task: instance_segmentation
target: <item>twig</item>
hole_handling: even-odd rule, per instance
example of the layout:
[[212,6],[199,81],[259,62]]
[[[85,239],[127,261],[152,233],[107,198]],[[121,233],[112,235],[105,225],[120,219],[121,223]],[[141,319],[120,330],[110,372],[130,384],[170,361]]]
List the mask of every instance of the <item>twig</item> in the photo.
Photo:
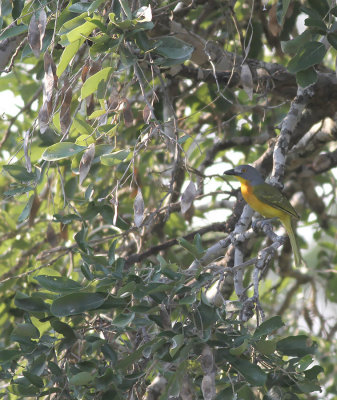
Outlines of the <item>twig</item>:
[[17,272],[22,266],[24,262],[28,257],[36,254],[39,249],[45,242],[45,240],[42,241],[37,243],[32,247],[28,250],[24,252],[23,253],[20,258],[16,265],[13,267],[7,272],[0,277],[0,284],[10,279],[20,278],[20,277],[30,273],[34,271],[29,271],[22,274],[16,276],[12,276],[12,274]]
[[28,40],[26,36],[19,44],[12,56],[10,62],[9,66],[4,69],[5,70],[0,71],[0,73],[3,72],[7,73],[11,72],[12,68],[13,68],[15,59],[17,56],[19,52],[23,47],[27,41]]
[[[139,254],[134,254],[126,258],[126,264],[127,266],[143,260],[161,251],[178,244],[178,239],[176,238],[152,247],[148,249],[144,252]],[[224,223],[214,223],[183,236],[184,239],[189,240],[193,238],[197,234],[203,235],[208,232],[217,231],[224,231]]]

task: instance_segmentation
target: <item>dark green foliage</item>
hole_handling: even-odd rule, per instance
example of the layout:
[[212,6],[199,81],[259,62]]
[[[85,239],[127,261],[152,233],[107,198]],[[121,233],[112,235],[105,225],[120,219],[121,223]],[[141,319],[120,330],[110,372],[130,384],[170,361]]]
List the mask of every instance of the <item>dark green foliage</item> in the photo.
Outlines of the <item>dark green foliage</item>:
[[[330,69],[337,50],[336,9],[326,1],[310,0],[302,2],[279,0],[266,11],[261,3],[206,1],[185,2],[77,1],[60,2],[5,0],[1,2],[0,45],[17,41],[0,77],[1,113],[1,137],[0,297],[0,399],[147,399],[159,378],[163,381],[157,399],[187,399],[188,388],[196,399],[319,399],[321,387],[331,396],[336,396],[334,327],[319,314],[316,299],[325,294],[331,308],[337,301],[335,225],[326,226],[324,218],[335,217],[335,177],[328,172],[335,164],[317,171],[316,154],[320,151],[334,161],[334,130],[318,150],[292,154],[285,176],[296,175],[292,183],[306,179],[305,171],[313,171],[312,179],[322,191],[327,213],[312,205],[310,198],[303,202],[302,225],[315,225],[314,238],[322,247],[309,253],[307,270],[293,272],[283,248],[281,256],[259,273],[260,297],[254,297],[251,320],[242,320],[245,301],[238,301],[229,269],[234,261],[226,245],[206,266],[203,260],[214,245],[228,238],[239,216],[229,217],[238,188],[222,182],[223,166],[254,161],[269,152],[279,136],[278,126],[287,114],[292,91],[296,94],[298,84],[302,89],[319,82],[321,64]],[[253,235],[242,246],[246,259],[256,257],[262,246],[262,236]],[[245,296],[253,296],[253,267],[244,267]],[[8,92],[23,102],[19,113],[6,108]],[[273,76],[265,65],[277,62],[284,67]],[[304,32],[296,32],[296,21],[305,13]],[[213,394],[206,397],[205,376],[211,379]],[[263,168],[270,172],[272,161],[270,154]],[[280,90],[279,74],[286,79],[284,91]],[[305,181],[302,187],[288,190],[305,192]],[[240,200],[234,211],[241,214]],[[299,241],[306,247],[306,236]]]

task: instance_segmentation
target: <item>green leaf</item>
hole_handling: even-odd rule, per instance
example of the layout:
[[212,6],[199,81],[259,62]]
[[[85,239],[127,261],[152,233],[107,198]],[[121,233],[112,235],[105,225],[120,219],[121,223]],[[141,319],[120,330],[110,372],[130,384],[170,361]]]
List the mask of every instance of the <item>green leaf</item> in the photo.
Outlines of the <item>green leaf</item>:
[[73,315],[80,314],[86,311],[92,310],[97,308],[105,302],[106,295],[102,293],[80,292],[66,295],[58,298],[52,303],[51,310],[52,314],[58,317],[68,316]]
[[[97,390],[104,391],[105,395],[107,392],[105,391],[113,385],[114,378],[115,376],[113,371],[111,368],[107,368],[104,373],[104,374],[98,377],[96,377],[94,384],[95,389]],[[101,398],[104,399],[104,397]]]
[[91,21],[87,21],[82,24],[78,26],[77,27],[66,34],[67,38],[70,43],[83,39],[86,39],[92,32],[96,27],[96,24],[89,22]]
[[204,252],[202,249],[202,247],[198,245],[198,246],[195,245],[190,243],[189,241],[184,238],[178,238],[177,240],[179,244],[183,247],[188,251],[197,259],[201,258]]
[[[77,114],[73,121],[73,127],[82,135],[87,135],[88,139],[89,138],[93,131],[93,128],[89,125],[81,114]],[[87,143],[85,144],[89,144],[91,143]]]
[[94,43],[90,48],[90,54],[92,58],[93,58],[102,53],[109,52],[110,52],[117,47],[121,42],[121,38],[113,39],[109,36],[105,34],[101,34],[101,35],[94,38],[90,37],[90,38]]
[[318,78],[317,74],[313,67],[311,67],[305,70],[301,71],[300,71],[296,73],[296,80],[299,86],[305,88],[315,83],[317,83],[316,82]]
[[245,351],[247,350],[249,344],[247,339],[246,339],[241,343],[242,344],[236,347],[232,348],[231,347],[229,351],[231,355],[239,356],[240,355]]
[[276,17],[277,15],[277,20],[280,26],[282,26],[284,21],[284,19],[288,10],[289,4],[290,4],[290,0],[278,0],[277,6]]
[[62,293],[72,291],[77,291],[81,289],[83,287],[79,283],[71,279],[65,277],[51,276],[44,275],[40,275],[33,278],[38,281],[41,286],[46,289],[53,292]]
[[178,280],[182,278],[182,274],[178,272],[176,272],[177,267],[176,264],[169,264],[165,267],[162,267],[161,269],[161,273],[165,276],[172,280]]
[[101,350],[105,358],[108,359],[114,364],[117,362],[118,358],[118,357],[115,351],[110,344],[106,343],[102,345]]
[[[179,394],[181,390],[181,386],[183,377],[183,373],[186,371],[179,371],[180,367],[176,372],[172,373],[172,371],[169,376],[163,398],[166,399],[172,399],[172,398],[176,399],[180,397]],[[208,397],[209,400],[212,397]]]
[[135,317],[135,313],[131,313],[127,314],[122,314],[118,315],[112,322],[112,325],[122,328],[126,327],[134,318]]
[[92,135],[84,134],[82,134],[76,139],[75,144],[86,147],[90,145],[91,144],[95,143],[95,141]]
[[300,359],[296,367],[296,370],[299,372],[305,371],[313,362],[314,361],[312,356],[309,354]]
[[200,303],[195,313],[195,323],[198,329],[200,329],[204,330],[210,327],[219,319],[219,315],[218,315],[215,307],[212,307],[205,304],[204,303]]
[[[240,387],[237,392],[238,398],[238,399],[243,400],[256,400],[256,398],[253,391],[248,384]],[[276,400],[275,398],[273,399],[268,399],[264,397],[263,400]],[[280,400],[279,398],[278,400]],[[289,398],[288,400],[290,400]]]
[[[119,28],[120,30],[125,31],[132,30],[137,22],[136,20],[129,20],[129,19],[121,21],[121,20],[115,18],[115,14],[113,13],[109,13],[109,18],[112,24]],[[110,23],[109,25],[111,25]]]
[[109,166],[113,166],[118,164],[122,161],[125,160],[130,153],[130,151],[128,150],[121,150],[119,151],[101,156],[101,163],[104,165]]
[[194,240],[193,240],[195,247],[197,250],[198,254],[200,254],[200,256],[199,257],[204,254],[205,250],[203,249],[201,235],[199,233],[194,236]]
[[54,376],[58,377],[62,376],[62,370],[59,368],[57,364],[51,361],[48,362],[48,367]]
[[331,32],[333,33],[328,33],[327,35],[327,39],[332,46],[336,49],[337,49],[337,32]]
[[154,60],[154,64],[156,65],[160,65],[162,67],[170,67],[176,65],[181,64],[185,61],[189,59],[189,57],[186,57],[177,59],[173,59],[161,57],[159,57]]
[[122,9],[126,15],[127,19],[130,20],[132,19],[132,13],[128,3],[128,0],[119,0],[119,2],[121,6]]
[[299,49],[306,43],[310,40],[311,36],[310,32],[307,30],[303,32],[303,33],[291,40],[285,41],[281,41],[281,47],[283,52],[285,53],[292,54],[290,55],[296,54]]
[[120,58],[121,63],[118,68],[119,71],[126,69],[133,65],[134,65],[137,60],[137,58],[126,48],[122,46],[121,46],[119,50]]
[[32,172],[28,172],[26,168],[20,165],[16,164],[11,164],[13,165],[5,165],[3,166],[3,170],[5,171],[15,179],[18,181],[23,182],[29,182],[36,179],[36,174]]
[[156,338],[144,344],[130,354],[126,356],[118,361],[118,368],[122,370],[126,369],[134,362],[140,358],[142,358],[144,349],[156,342],[159,340]]
[[288,356],[293,356],[302,357],[308,354],[315,354],[317,346],[316,342],[312,343],[309,337],[305,335],[299,335],[297,336],[290,336],[285,338],[281,340],[277,343],[277,350]]
[[44,383],[41,377],[38,376],[27,371],[24,371],[22,372],[24,377],[28,379],[27,380],[35,386],[39,388],[43,388],[44,387]]
[[13,19],[15,20],[20,17],[22,11],[24,7],[25,0],[13,0],[13,4],[12,15]]
[[55,331],[70,339],[75,339],[76,337],[75,333],[71,327],[67,324],[57,319],[52,319],[51,321],[51,325]]
[[254,343],[254,346],[261,354],[268,355],[275,353],[277,340],[269,340],[261,339]]
[[185,143],[190,137],[191,139],[191,136],[187,134],[185,134],[185,135],[181,137],[178,139],[178,143],[181,144]]
[[47,148],[42,155],[42,159],[49,161],[54,161],[62,159],[71,157],[80,152],[84,151],[87,147],[85,146],[80,146],[74,143],[70,142],[61,142],[53,145]]
[[21,352],[18,348],[18,350],[13,350],[4,349],[0,350],[0,361],[1,363],[10,361],[21,356]]
[[34,201],[35,195],[31,195],[28,201],[20,215],[19,214],[18,221],[19,223],[22,222],[28,218],[30,214],[32,206]]
[[261,338],[259,337],[268,335],[284,326],[284,324],[280,316],[275,316],[265,321],[258,327],[256,329],[254,333],[253,338]]
[[325,18],[329,12],[330,6],[328,1],[326,0],[308,0],[308,2],[313,12],[315,12],[323,18]]
[[187,295],[181,299],[180,299],[178,303],[181,304],[193,304],[196,300],[196,295],[194,294],[190,295]]
[[94,11],[106,0],[96,0],[90,3],[89,1],[89,6],[88,10],[89,12]]
[[11,389],[10,391],[15,394],[20,396],[20,398],[35,397],[36,397],[40,394],[40,390],[33,385],[28,385],[28,383],[26,380],[25,384],[15,384],[10,386],[9,388]]
[[117,240],[114,240],[111,244],[109,248],[108,255],[108,261],[109,265],[112,265],[114,263],[115,259],[115,249],[118,242]]
[[172,37],[164,37],[160,39],[159,46],[154,50],[159,54],[167,58],[172,59],[185,59],[191,56],[194,49],[193,47],[179,39]]
[[87,97],[96,91],[97,91],[99,84],[104,81],[107,81],[113,69],[112,67],[107,67],[88,78],[84,83],[81,90],[81,98],[83,99]]
[[34,190],[34,187],[32,186],[25,186],[21,187],[17,187],[12,189],[7,190],[2,194],[5,196],[11,196],[20,195],[28,192]]
[[229,355],[226,357],[229,362],[239,373],[243,375],[247,382],[254,386],[263,386],[267,379],[267,374],[258,366],[252,363],[245,359],[237,358]]
[[308,26],[311,31],[314,31],[324,35],[325,33],[326,35],[327,28],[325,24],[321,19],[317,18],[312,18],[310,17],[305,20],[305,25]]
[[40,337],[40,333],[39,331],[33,324],[29,323],[20,323],[15,326],[15,327],[12,332],[11,336],[23,337],[27,338],[36,339]]
[[171,339],[172,343],[169,350],[171,357],[174,357],[175,355],[183,345],[184,343],[184,335],[182,334],[178,334],[180,335],[176,335]]
[[317,375],[320,373],[324,372],[324,370],[321,366],[317,365],[316,365],[311,368],[311,369],[304,371],[304,372],[306,379],[313,380],[317,380]]
[[[326,294],[328,299],[333,302],[337,302],[337,276],[335,275],[329,279],[326,285]],[[335,247],[334,245],[333,251],[335,252]]]
[[141,31],[135,34],[135,39],[138,47],[144,51],[146,51],[146,52],[154,48],[152,41],[149,40],[145,32]]
[[75,214],[67,214],[63,216],[63,215],[58,214],[54,214],[54,216],[53,216],[55,221],[60,222],[65,225],[70,224],[75,221],[81,221],[81,217],[79,215]]
[[64,50],[61,56],[56,72],[56,73],[59,78],[68,66],[75,55],[78,51],[85,40],[85,38],[81,38],[69,44]]
[[88,11],[89,7],[90,7],[90,3],[74,3],[76,4],[72,4],[68,9],[70,11],[76,13],[80,13],[80,14]]
[[94,376],[90,373],[86,371],[82,371],[84,372],[79,372],[78,374],[74,375],[69,379],[69,383],[70,385],[79,386],[83,386],[89,384],[94,378]]
[[[86,238],[87,230],[85,227],[81,227],[83,228],[75,234],[74,237],[79,247],[84,253],[87,251],[88,245]],[[82,258],[86,257],[85,256],[83,253]]]
[[312,41],[305,44],[291,61],[289,62],[288,67],[289,72],[294,73],[307,69],[312,66],[321,62],[326,54],[326,48],[324,44],[320,42]]
[[4,40],[5,39],[20,35],[27,32],[28,30],[28,26],[26,25],[21,24],[19,25],[13,26],[6,29],[0,34],[0,41]]
[[97,118],[107,113],[108,112],[104,109],[99,109],[101,110],[97,110],[93,111],[88,118],[88,120],[96,119]]
[[[34,359],[34,361],[30,364],[29,368],[29,372],[35,375],[40,376],[45,372],[46,366],[47,355],[44,353],[42,353]],[[45,338],[43,337],[41,339],[43,342]]]
[[[117,294],[119,297],[125,294],[129,294],[128,295],[132,294],[135,289],[137,285],[135,281],[131,281],[121,287],[117,292]],[[123,297],[125,297],[124,295]]]
[[[99,132],[104,133],[109,133],[113,132],[113,131],[116,127],[116,125],[114,124],[106,124],[98,127],[99,131]],[[110,146],[108,145],[99,145],[102,146]],[[114,147],[110,145],[112,150]],[[98,147],[97,145],[96,148]]]
[[65,35],[77,27],[81,25],[85,22],[85,17],[89,16],[88,15],[87,13],[82,13],[82,14],[75,17],[72,16],[74,15],[68,11],[70,10],[67,10],[63,12],[64,16],[64,18],[59,20],[58,25],[58,26],[62,25],[58,33],[60,37],[61,36]]
[[297,382],[296,385],[300,390],[303,393],[311,393],[315,391],[321,391],[321,388],[317,383],[308,381],[303,381],[305,382]]
[[39,297],[30,297],[23,294],[19,292],[19,293],[16,294],[14,301],[15,305],[19,308],[24,310],[28,312],[38,312],[50,310],[47,304]]
[[[305,14],[309,15],[309,17],[317,19],[318,17],[318,20],[321,16],[321,14],[316,10],[312,8],[303,6],[302,5],[301,9]],[[321,2],[325,0],[317,0]],[[309,0],[309,2],[311,1],[313,0]]]

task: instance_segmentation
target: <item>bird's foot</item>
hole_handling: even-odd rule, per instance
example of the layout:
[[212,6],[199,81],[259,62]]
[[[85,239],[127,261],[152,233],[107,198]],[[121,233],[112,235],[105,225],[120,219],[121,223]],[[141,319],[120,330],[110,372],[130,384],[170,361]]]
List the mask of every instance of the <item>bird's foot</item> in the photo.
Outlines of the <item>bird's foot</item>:
[[263,230],[265,226],[270,224],[272,221],[276,221],[277,219],[278,218],[273,218],[267,219],[263,218],[261,219],[257,219],[252,222],[252,229],[256,232],[260,230]]

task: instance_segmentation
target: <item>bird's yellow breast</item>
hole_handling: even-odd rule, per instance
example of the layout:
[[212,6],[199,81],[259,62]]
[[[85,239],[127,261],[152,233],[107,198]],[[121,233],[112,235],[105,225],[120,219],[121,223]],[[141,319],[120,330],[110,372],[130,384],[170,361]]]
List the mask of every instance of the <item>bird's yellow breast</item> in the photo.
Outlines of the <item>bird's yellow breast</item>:
[[241,191],[242,195],[245,200],[254,210],[258,212],[265,217],[270,218],[278,217],[282,219],[285,213],[282,211],[263,202],[258,199],[254,193],[254,187],[249,184],[247,180],[240,178],[241,186]]

